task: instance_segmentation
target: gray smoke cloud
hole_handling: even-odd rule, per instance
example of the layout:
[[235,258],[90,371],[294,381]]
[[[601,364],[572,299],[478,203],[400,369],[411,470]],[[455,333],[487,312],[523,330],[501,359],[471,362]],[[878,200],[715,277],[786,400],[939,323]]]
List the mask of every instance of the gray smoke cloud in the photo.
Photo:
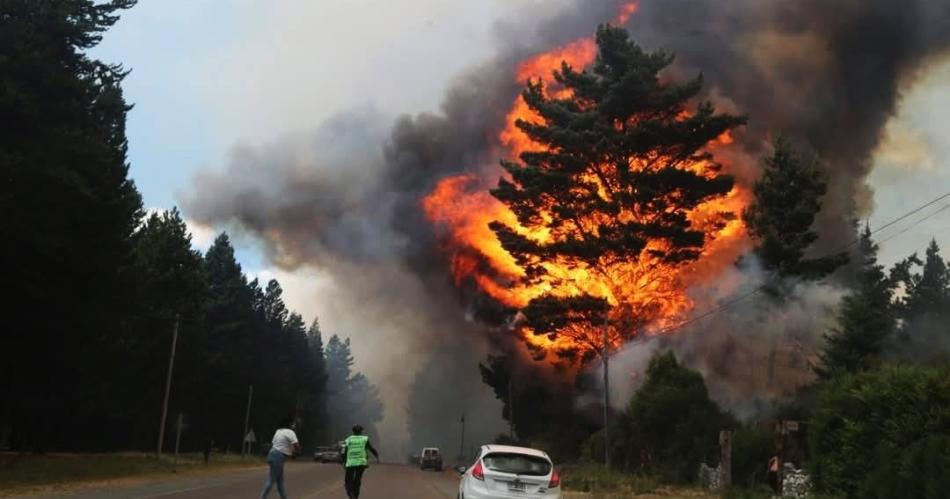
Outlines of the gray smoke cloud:
[[[437,111],[415,116],[383,116],[369,108],[334,117],[311,132],[281,138],[261,147],[236,146],[225,168],[201,173],[181,200],[185,213],[197,222],[236,229],[264,242],[272,262],[284,268],[315,267],[333,277],[335,310],[346,315],[357,356],[369,361],[368,375],[383,387],[390,429],[404,428],[406,400],[417,373],[434,364],[447,380],[477,379],[475,364],[492,346],[498,331],[473,319],[483,297],[459,291],[452,284],[438,232],[424,217],[419,203],[439,179],[462,172],[475,172],[497,161],[493,139],[519,89],[512,77],[517,60],[592,33],[596,25],[614,17],[620,1],[563,1],[557,13],[528,11],[496,27],[501,51],[494,59],[458,76]],[[750,123],[739,135],[740,147],[727,158],[739,181],[748,185],[757,175],[759,159],[771,138],[781,133],[817,155],[824,163],[831,185],[817,226],[821,237],[818,252],[852,240],[851,220],[869,210],[872,196],[865,182],[872,152],[905,87],[950,45],[950,3],[940,0],[736,0],[644,0],[628,24],[634,39],[649,49],[663,48],[678,54],[670,75],[691,76],[702,70],[707,83],[707,96],[725,110],[749,113]],[[802,284],[795,288],[795,298],[784,306],[748,306],[731,309],[728,329],[706,323],[675,338],[632,345],[629,371],[634,373],[648,353],[672,341],[687,362],[707,373],[718,399],[742,411],[754,410],[749,400],[787,391],[809,368],[806,361],[840,292],[830,287]],[[483,386],[458,382],[419,385],[426,391],[413,402],[482,412],[483,437],[503,427],[497,419],[500,407]],[[795,365],[771,374],[770,386],[760,386],[762,357],[772,356],[778,343],[782,363]],[[733,269],[752,287],[760,281],[756,271]],[[805,354],[781,353],[782,348],[797,341]],[[721,297],[714,292],[696,289],[712,303]],[[618,385],[619,391],[637,386],[633,380]]]
[[677,70],[690,74],[703,71],[713,100],[730,102],[751,117],[742,141],[752,156],[760,156],[764,145],[777,134],[783,134],[817,154],[826,167],[830,188],[817,224],[822,238],[817,248],[820,252],[850,242],[852,219],[866,215],[872,206],[872,195],[865,181],[870,169],[872,152],[880,141],[886,122],[895,113],[902,90],[908,87],[934,59],[950,48],[950,3],[938,0],[854,0],[836,1],[742,0],[726,2],[681,0],[641,1],[640,11],[629,24],[635,38],[648,47],[663,47],[677,54]]
[[[683,363],[703,373],[712,398],[740,418],[748,418],[769,413],[776,405],[793,399],[799,389],[815,379],[814,369],[819,363],[818,353],[823,341],[823,335],[834,326],[838,303],[848,290],[835,282],[788,282],[785,294],[779,299],[766,293],[754,294],[717,314],[689,323],[673,334],[647,337],[627,345],[611,359],[611,401],[615,409],[623,409],[644,380],[649,361],[658,353],[671,349]],[[770,278],[753,257],[748,257],[741,266],[727,268],[708,284],[691,289],[691,296],[704,308],[734,299],[759,289]],[[598,369],[597,380],[602,376],[602,370]]]

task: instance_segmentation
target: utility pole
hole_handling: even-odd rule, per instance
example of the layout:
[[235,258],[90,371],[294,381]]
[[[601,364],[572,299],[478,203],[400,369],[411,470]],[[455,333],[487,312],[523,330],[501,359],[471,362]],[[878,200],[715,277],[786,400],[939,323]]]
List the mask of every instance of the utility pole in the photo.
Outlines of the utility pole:
[[173,329],[173,338],[166,380],[164,398],[161,415],[159,433],[157,445],[157,457],[161,458],[169,399],[177,342],[179,327],[179,315],[176,313]]
[[604,378],[603,377],[604,391],[603,400],[604,412],[604,453],[605,467],[609,469],[610,467],[609,446],[610,442],[609,437],[609,307],[609,301],[605,298],[604,320],[603,331],[603,353],[602,351]]
[[253,391],[253,385],[249,385],[248,397],[246,409],[246,414],[244,428],[244,432],[241,438],[242,446],[242,456],[243,458],[246,454],[245,448],[250,446],[250,443],[245,441],[247,437],[249,429],[249,418],[252,399]]
[[460,444],[459,459],[460,461],[464,459],[464,452],[465,430],[465,418],[464,413],[461,417],[461,431]]

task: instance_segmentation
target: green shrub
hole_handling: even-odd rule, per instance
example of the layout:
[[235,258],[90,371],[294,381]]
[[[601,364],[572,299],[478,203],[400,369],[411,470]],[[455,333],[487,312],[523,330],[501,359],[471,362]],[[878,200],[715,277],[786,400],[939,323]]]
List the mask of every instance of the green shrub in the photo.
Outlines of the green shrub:
[[654,477],[622,472],[615,470],[608,470],[601,465],[589,463],[564,467],[561,471],[562,483],[565,490],[584,492],[622,492],[634,494],[645,494],[655,491],[659,486],[659,481]]
[[929,498],[946,497],[950,434],[950,368],[901,365],[887,365],[875,369],[834,379],[823,387],[819,395],[817,408],[810,424],[809,439],[812,456],[809,465],[812,480],[817,490],[846,496],[850,498]]
[[740,487],[753,488],[758,486],[767,485],[767,468],[769,459],[775,454],[775,436],[772,430],[757,424],[750,424],[738,428],[734,433],[732,445],[732,474],[733,484]]
[[612,464],[627,470],[658,476],[668,483],[687,483],[696,481],[700,462],[715,465],[718,461],[719,452],[718,437],[720,430],[735,426],[734,420],[711,400],[701,374],[680,364],[672,353],[668,352],[652,359],[647,370],[645,382],[633,397],[627,410],[618,420],[609,440]]
[[861,490],[860,496],[867,499],[908,498],[934,499],[947,497],[950,492],[950,435],[935,435],[926,437],[905,448],[889,448],[877,456],[876,465]]
[[722,491],[720,495],[721,499],[771,499],[775,495],[770,488],[766,487],[747,488],[737,487],[733,487]]

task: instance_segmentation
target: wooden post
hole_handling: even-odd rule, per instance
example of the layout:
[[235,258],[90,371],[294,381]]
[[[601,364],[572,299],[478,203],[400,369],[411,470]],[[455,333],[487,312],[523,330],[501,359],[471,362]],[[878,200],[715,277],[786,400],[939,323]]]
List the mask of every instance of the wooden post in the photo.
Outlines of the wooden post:
[[731,469],[732,432],[728,430],[722,430],[719,435],[720,451],[720,485],[721,489],[728,489],[731,485],[731,480],[732,476]]

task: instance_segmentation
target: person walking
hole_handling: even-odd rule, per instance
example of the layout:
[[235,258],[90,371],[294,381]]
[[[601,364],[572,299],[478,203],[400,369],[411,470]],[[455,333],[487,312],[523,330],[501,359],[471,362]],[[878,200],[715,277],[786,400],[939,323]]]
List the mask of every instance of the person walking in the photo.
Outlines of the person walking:
[[276,485],[278,493],[281,499],[287,499],[284,483],[284,464],[287,458],[299,452],[300,446],[297,436],[293,429],[294,418],[288,417],[282,420],[272,439],[272,445],[266,459],[269,465],[269,474],[260,497],[266,499],[269,495],[272,488]]
[[379,463],[379,455],[376,449],[370,444],[368,436],[363,435],[363,428],[359,425],[355,425],[352,429],[353,434],[345,439],[343,451],[345,472],[345,478],[344,482],[345,490],[349,499],[358,499],[360,494],[362,476],[368,465],[368,458],[367,451],[371,452]]

